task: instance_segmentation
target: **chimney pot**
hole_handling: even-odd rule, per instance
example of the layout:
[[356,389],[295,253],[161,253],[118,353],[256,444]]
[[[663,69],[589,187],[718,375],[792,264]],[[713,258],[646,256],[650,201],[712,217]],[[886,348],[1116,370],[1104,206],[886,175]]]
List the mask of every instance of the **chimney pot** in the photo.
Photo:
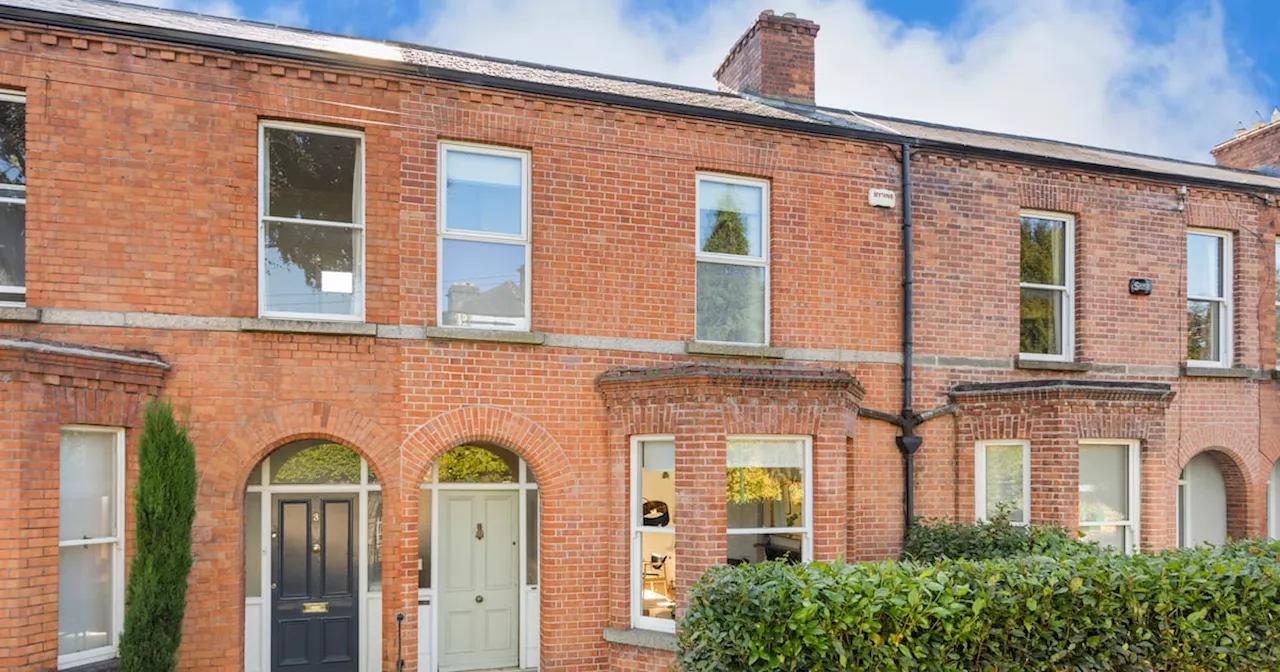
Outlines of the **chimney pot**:
[[792,12],[777,17],[772,10],[766,9],[760,13],[754,24],[739,38],[714,74],[723,90],[811,106],[815,103],[814,45],[819,26],[811,21],[799,18]]

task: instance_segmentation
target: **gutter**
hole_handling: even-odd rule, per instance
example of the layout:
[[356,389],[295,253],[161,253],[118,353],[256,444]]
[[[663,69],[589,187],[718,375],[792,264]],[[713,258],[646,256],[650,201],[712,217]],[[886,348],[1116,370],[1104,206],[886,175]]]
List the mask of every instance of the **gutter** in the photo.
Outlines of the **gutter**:
[[[1261,192],[1280,194],[1280,186],[1257,185],[1064,159],[1036,154],[1002,150],[880,132],[763,116],[508,78],[310,48],[267,43],[182,30],[126,23],[47,11],[0,5],[0,20],[32,23],[134,39],[159,41],[187,46],[219,50],[233,54],[286,59],[409,77],[418,77],[473,86],[525,93],[754,126],[815,135],[897,145],[907,141],[917,149],[1017,163],[1098,173],[1254,194]],[[388,48],[402,50],[406,47],[383,42]]]

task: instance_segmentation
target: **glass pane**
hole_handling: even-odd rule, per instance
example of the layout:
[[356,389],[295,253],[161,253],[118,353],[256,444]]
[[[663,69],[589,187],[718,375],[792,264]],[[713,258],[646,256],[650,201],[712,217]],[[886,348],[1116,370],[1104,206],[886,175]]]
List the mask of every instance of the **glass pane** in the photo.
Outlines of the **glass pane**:
[[1063,291],[1022,288],[1020,307],[1020,353],[1059,355],[1063,354],[1063,332],[1061,325]]
[[250,492],[245,494],[244,515],[245,590],[247,597],[261,597],[262,579],[261,570],[262,554],[262,493]]
[[524,473],[525,483],[532,484],[536,484],[537,482],[536,477],[531,467],[526,463],[524,466]]
[[381,553],[383,545],[382,496],[380,491],[372,491],[368,493],[367,510],[367,543],[368,565],[368,590],[372,592],[380,592],[382,587],[382,573],[383,565]]
[[640,523],[644,527],[670,527],[676,525],[675,514],[676,501],[675,490],[675,449],[674,442],[667,441],[643,442],[640,447]]
[[432,490],[421,490],[419,501],[418,528],[418,588],[427,589],[431,587],[431,535],[432,527],[431,508]]
[[706,341],[765,344],[765,268],[704,262],[697,262],[697,316],[696,339]]
[[641,596],[640,615],[653,618],[674,619],[675,597],[675,535],[669,533],[643,532],[641,536],[641,553],[638,561],[641,584]]
[[439,463],[439,483],[516,483],[519,459],[514,453],[498,448],[489,448],[477,446],[460,446],[451,450],[441,457]]
[[444,239],[442,247],[441,270],[444,309],[442,319],[443,325],[494,328],[528,329],[528,322],[525,302],[526,260],[526,246],[522,244],[510,244]]
[[804,490],[803,443],[792,440],[734,440],[727,443],[726,500],[728,529],[804,527]]
[[1280,538],[1280,459],[1272,467],[1269,478],[1269,510],[1270,532],[1271,538]]
[[1177,488],[1177,513],[1176,517],[1177,527],[1177,547],[1184,548],[1188,545],[1185,536],[1188,512],[1186,509],[1187,503],[1187,484],[1185,481],[1185,469],[1180,477],[1180,482]]
[[110,646],[115,625],[113,621],[113,588],[112,584],[114,544],[98,544],[89,546],[72,546],[59,548],[58,589],[58,655],[67,655]]
[[1097,527],[1082,527],[1080,531],[1084,533],[1084,540],[1097,542],[1101,546],[1121,551],[1125,551],[1125,536],[1126,526],[1099,526]]
[[273,453],[270,460],[270,481],[274,484],[360,484],[361,457],[352,450],[339,444],[308,442],[291,443]]
[[703,252],[738,255],[763,258],[763,230],[762,223],[763,201],[763,189],[759,187],[724,183],[703,179],[698,184],[699,230],[699,250]]
[[539,555],[538,550],[540,524],[538,491],[532,489],[525,492],[526,502],[526,538],[525,542],[526,560],[526,586],[537,586],[539,573],[538,562]]
[[115,433],[63,430],[61,434],[60,465],[59,540],[71,540],[116,537],[116,490],[116,442],[118,438]]
[[25,286],[25,205],[18,203],[0,203],[0,286],[19,287]]
[[265,245],[262,271],[265,275],[264,309],[268,311],[336,315],[348,315],[354,312],[354,297],[359,285],[356,264],[359,230],[326,226],[268,222],[265,226]]
[[1022,445],[1012,444],[1008,445],[990,445],[985,447],[985,517],[990,517],[1003,510],[1008,513],[1010,521],[1017,523],[1026,523],[1026,514],[1024,496],[1024,450]]
[[1203,301],[1188,301],[1187,358],[1192,361],[1220,361],[1221,355],[1219,332],[1220,306],[1219,302]]
[[1129,476],[1128,471],[1129,447],[1125,445],[1104,445],[1084,444],[1080,446],[1079,461],[1079,519],[1082,524],[1118,521],[1127,521],[1129,517]]
[[1066,285],[1066,235],[1067,225],[1065,221],[1023,216],[1021,220],[1021,282],[1028,283],[1061,286]]
[[518,158],[480,154],[449,149],[446,153],[446,229],[456,231],[461,230],[522,236],[522,206],[523,162]]
[[1223,237],[1191,233],[1187,237],[1188,281],[1188,296],[1209,298],[1223,298],[1222,270]]
[[263,484],[263,465],[260,461],[254,468],[248,479],[247,485],[255,486],[259,486]]
[[732,534],[727,537],[727,563],[733,565],[780,560],[791,562],[799,562],[803,560],[803,538],[801,534],[787,533],[789,534],[752,534],[742,535]]
[[1276,263],[1275,268],[1275,279],[1276,281],[1274,285],[1275,299],[1275,304],[1280,305],[1280,243],[1277,243],[1275,247],[1275,259]]
[[268,156],[268,216],[354,223],[360,139],[312,132],[267,128],[265,132]]
[[25,104],[16,102],[0,101],[0,185],[25,185]]

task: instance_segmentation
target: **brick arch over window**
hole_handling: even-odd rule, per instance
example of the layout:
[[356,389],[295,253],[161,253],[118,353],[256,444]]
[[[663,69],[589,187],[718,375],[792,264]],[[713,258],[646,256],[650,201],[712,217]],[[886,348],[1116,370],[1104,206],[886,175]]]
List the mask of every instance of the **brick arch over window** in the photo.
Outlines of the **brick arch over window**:
[[1229,449],[1214,446],[1207,448],[1187,457],[1179,463],[1179,473],[1198,455],[1207,455],[1213,460],[1223,479],[1226,497],[1227,527],[1226,531],[1228,539],[1241,539],[1249,536],[1250,527],[1250,479],[1246,477],[1247,471],[1239,456]]

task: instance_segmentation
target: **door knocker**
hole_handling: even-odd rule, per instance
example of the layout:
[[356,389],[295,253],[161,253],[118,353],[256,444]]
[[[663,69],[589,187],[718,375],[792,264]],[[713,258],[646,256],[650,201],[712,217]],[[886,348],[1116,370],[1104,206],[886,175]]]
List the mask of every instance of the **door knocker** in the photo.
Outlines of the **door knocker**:
[[484,534],[483,526],[481,523],[477,523],[476,530],[476,540],[483,540]]

